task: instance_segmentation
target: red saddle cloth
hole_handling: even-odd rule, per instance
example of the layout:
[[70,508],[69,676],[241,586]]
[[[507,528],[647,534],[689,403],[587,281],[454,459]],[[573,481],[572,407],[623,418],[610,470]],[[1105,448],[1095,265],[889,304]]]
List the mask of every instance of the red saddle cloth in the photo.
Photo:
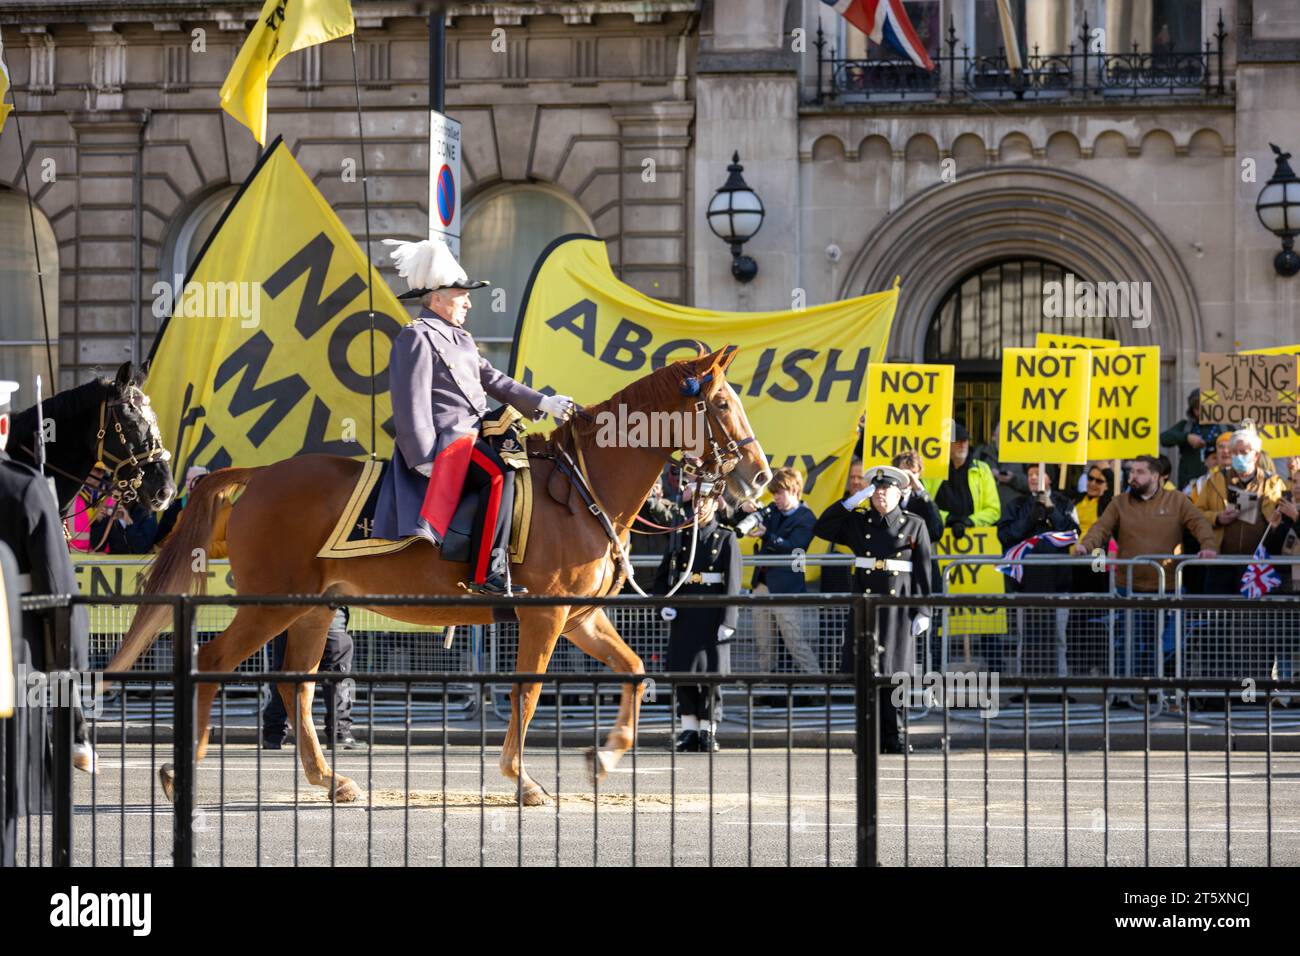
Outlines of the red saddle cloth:
[[462,492],[478,433],[470,433],[459,438],[448,446],[435,458],[421,509],[420,515],[438,537],[440,541],[445,538],[448,526],[454,514]]

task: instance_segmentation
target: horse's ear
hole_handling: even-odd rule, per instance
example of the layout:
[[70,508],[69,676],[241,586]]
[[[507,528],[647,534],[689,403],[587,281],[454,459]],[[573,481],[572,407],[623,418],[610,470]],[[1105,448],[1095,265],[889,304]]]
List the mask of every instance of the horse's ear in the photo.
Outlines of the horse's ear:
[[721,371],[725,372],[735,357],[738,352],[738,347],[734,345],[727,345],[716,354],[713,367]]
[[114,383],[119,392],[123,392],[126,388],[132,384],[134,375],[134,369],[131,362],[127,361],[120,366],[117,372]]

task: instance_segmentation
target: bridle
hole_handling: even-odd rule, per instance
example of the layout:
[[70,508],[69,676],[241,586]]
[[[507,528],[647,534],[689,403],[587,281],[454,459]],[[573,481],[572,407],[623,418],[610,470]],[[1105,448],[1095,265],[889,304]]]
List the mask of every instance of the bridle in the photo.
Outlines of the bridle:
[[[149,406],[149,398],[135,386],[129,386],[126,398],[101,400],[97,436],[96,461],[92,471],[96,468],[109,472],[107,486],[113,489],[119,502],[130,504],[138,499],[138,491],[143,482],[143,468],[147,465],[170,460],[171,454],[163,445],[154,414]],[[141,455],[126,440],[118,410],[122,405],[136,408],[146,420],[148,447]],[[109,452],[104,446],[109,424],[127,454],[123,457]]]

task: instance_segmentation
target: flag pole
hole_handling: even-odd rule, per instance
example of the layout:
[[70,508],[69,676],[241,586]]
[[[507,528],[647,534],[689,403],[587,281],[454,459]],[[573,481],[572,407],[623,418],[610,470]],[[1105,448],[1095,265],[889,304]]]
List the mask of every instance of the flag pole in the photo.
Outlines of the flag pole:
[[375,349],[375,320],[373,282],[373,266],[370,259],[371,249],[370,216],[368,196],[368,180],[365,156],[365,144],[360,92],[355,35],[354,29],[349,35],[351,48],[362,174],[364,227],[366,240],[365,255],[367,266],[367,281],[369,329],[370,387],[370,457],[373,461],[377,456],[376,427]]
[[57,393],[57,380],[55,376],[42,266],[34,216],[34,205],[29,178],[27,158],[16,99],[16,91],[11,88],[11,97],[13,101],[13,120],[17,134],[23,176],[29,214],[29,220],[37,273],[39,299],[43,323],[46,350],[51,382]]

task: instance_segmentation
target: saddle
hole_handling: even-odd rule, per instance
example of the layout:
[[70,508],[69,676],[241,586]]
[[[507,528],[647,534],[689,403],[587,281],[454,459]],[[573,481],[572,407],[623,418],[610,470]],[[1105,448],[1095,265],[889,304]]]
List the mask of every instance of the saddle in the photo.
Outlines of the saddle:
[[[506,465],[501,506],[504,513],[510,516],[509,557],[513,565],[524,561],[532,513],[532,486],[523,436],[523,416],[511,406],[504,406],[486,414],[479,433],[494,449]],[[392,553],[424,539],[418,536],[390,540],[371,537],[370,532],[383,475],[392,465],[391,460],[365,462],[344,510],[328,538],[316,555],[322,558],[342,558]],[[464,494],[459,501],[443,541],[441,558],[462,563],[468,561],[471,530],[477,504],[477,495]]]

